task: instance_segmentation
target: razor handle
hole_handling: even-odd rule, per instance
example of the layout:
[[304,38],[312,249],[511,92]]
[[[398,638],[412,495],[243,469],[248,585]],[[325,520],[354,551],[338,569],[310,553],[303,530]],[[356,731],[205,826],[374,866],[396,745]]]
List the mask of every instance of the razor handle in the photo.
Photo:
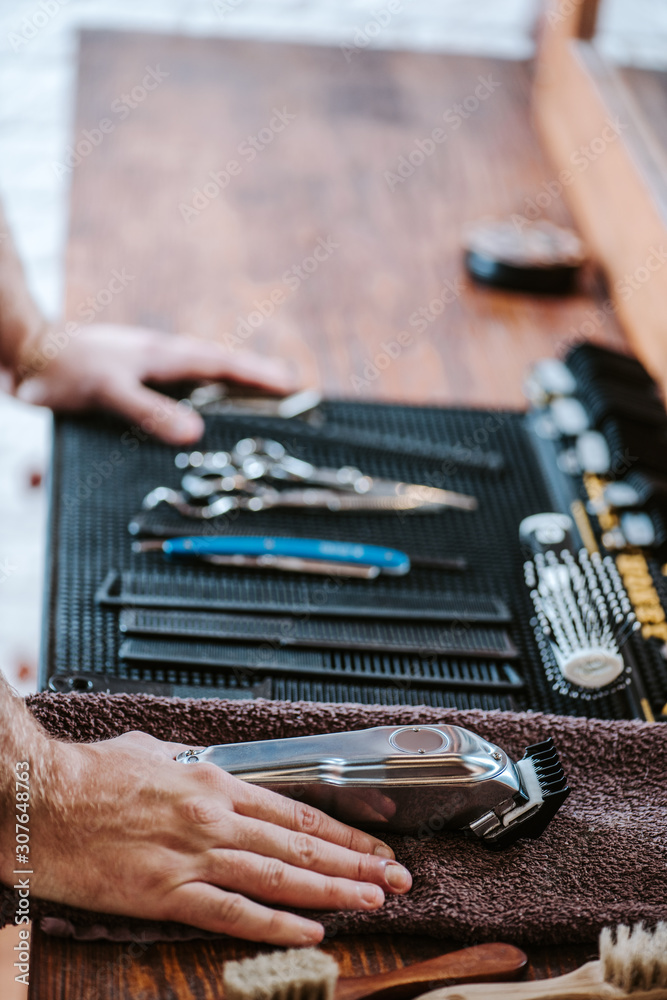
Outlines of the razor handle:
[[522,836],[538,837],[569,792],[551,739],[528,749],[522,760],[515,762],[501,748],[463,728],[446,725],[383,726],[359,731],[211,746],[181,752],[176,759],[189,766],[202,762],[212,763],[239,778],[313,805],[343,822],[368,829],[427,838],[443,830],[459,830],[494,849],[504,848]]

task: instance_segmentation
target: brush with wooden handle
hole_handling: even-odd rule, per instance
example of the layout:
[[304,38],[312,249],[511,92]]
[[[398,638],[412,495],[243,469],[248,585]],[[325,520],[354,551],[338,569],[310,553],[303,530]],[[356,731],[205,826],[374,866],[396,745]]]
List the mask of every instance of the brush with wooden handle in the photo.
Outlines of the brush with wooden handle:
[[667,1000],[667,923],[659,923],[654,931],[646,930],[640,923],[631,929],[623,925],[617,926],[615,938],[609,928],[604,928],[600,936],[600,960],[589,962],[571,973],[554,978],[512,984],[500,983],[459,986],[433,990],[419,996],[417,1000],[628,1000]]
[[223,972],[224,1000],[411,1000],[426,986],[455,982],[485,982],[516,978],[525,968],[527,961],[525,953],[510,944],[490,943],[452,952],[396,970],[361,978],[338,978],[338,965],[332,957],[316,948],[292,949],[285,952],[276,952],[237,962],[226,962]]

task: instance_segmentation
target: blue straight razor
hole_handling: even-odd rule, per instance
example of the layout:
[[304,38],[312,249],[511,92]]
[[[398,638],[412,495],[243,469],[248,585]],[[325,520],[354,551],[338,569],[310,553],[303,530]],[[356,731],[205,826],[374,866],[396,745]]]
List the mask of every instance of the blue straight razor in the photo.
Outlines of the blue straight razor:
[[221,556],[240,556],[254,558],[269,556],[278,559],[284,558],[310,560],[335,564],[340,563],[361,567],[377,568],[380,572],[396,575],[404,575],[410,571],[410,560],[407,554],[399,550],[354,542],[331,541],[319,539],[261,536],[218,536],[212,537],[191,536],[180,538],[168,539],[159,546],[168,559],[189,558],[209,559]]

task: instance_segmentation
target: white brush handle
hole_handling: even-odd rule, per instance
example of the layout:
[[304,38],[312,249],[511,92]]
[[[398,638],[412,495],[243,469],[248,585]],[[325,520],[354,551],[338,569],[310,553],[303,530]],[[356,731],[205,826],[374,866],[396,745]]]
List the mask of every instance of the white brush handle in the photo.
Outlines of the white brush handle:
[[571,973],[555,978],[525,982],[471,984],[437,989],[419,996],[416,1000],[627,1000],[667,1000],[667,990],[638,991],[628,994],[603,980],[601,962],[595,961],[588,963]]

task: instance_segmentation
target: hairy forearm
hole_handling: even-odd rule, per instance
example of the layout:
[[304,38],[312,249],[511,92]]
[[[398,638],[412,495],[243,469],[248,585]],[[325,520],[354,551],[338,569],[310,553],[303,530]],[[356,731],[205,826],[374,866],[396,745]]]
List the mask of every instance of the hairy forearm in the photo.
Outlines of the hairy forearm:
[[3,675],[0,672],[0,879],[5,880],[12,868],[10,850],[15,841],[13,824],[15,815],[17,763],[28,762],[31,775],[38,779],[44,772],[50,741],[48,737],[28,711],[22,699],[13,692]]
[[16,383],[21,380],[20,372],[21,358],[27,344],[35,338],[39,337],[46,325],[46,321],[31,295],[28,289],[23,268],[0,203],[0,365],[11,372]]
[[[187,745],[160,741],[144,733],[131,733],[94,744],[78,744],[47,737],[0,675],[0,789],[3,811],[0,815],[0,881],[21,891],[26,889],[38,898],[113,914],[125,914],[152,920],[172,920],[224,934],[280,945],[315,944],[325,933],[320,923],[289,912],[291,908],[374,910],[383,904],[386,894],[410,890],[410,873],[397,863],[390,848],[371,835],[354,830],[304,804],[248,784],[208,763],[186,768],[175,760]],[[15,790],[28,784],[29,794]]]
[[13,784],[13,774],[10,782],[7,778],[7,771],[14,768],[15,761],[25,759],[26,752],[42,754],[49,741],[47,734],[29,712],[23,700],[14,692],[0,671],[0,791],[4,795],[5,785]]

